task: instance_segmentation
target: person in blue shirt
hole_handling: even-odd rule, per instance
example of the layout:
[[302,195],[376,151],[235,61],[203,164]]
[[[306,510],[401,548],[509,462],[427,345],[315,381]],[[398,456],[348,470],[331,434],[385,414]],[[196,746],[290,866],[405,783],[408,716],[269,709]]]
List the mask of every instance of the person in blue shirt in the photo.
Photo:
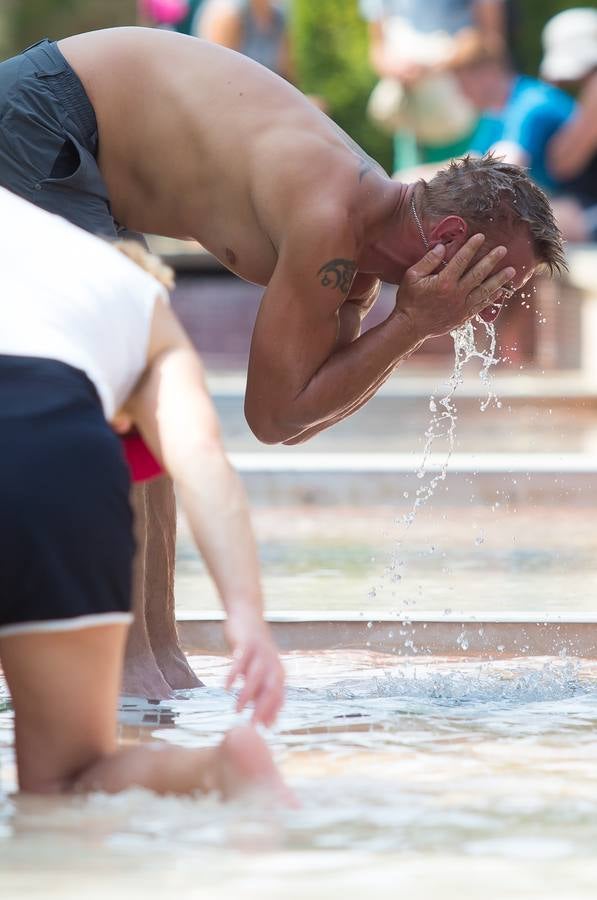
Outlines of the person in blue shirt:
[[485,59],[461,69],[459,77],[464,92],[483,113],[482,117],[470,143],[470,151],[482,155],[491,149],[510,163],[526,167],[535,181],[544,189],[553,194],[559,189],[559,181],[550,168],[546,151],[551,139],[573,113],[575,104],[571,97],[558,88],[533,78],[516,74],[505,61],[498,59]]

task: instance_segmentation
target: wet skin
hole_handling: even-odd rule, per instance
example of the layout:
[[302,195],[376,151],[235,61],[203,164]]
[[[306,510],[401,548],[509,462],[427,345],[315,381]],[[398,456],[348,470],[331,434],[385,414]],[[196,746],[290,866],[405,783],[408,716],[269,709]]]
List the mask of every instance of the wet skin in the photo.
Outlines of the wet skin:
[[[115,218],[128,228],[176,237],[194,237],[239,276],[267,287],[255,326],[249,366],[245,412],[253,432],[266,443],[304,439],[350,414],[371,396],[419,342],[403,317],[392,317],[372,334],[360,336],[360,322],[378,295],[377,267],[366,262],[379,246],[386,255],[381,277],[398,284],[406,270],[422,256],[408,205],[409,187],[392,181],[357,145],[288,83],[242,56],[199,40],[165,32],[123,28],[80,35],[60,41],[60,48],[84,84],[96,112],[100,141],[99,165],[107,184]],[[429,301],[435,296],[435,282],[428,283]]]

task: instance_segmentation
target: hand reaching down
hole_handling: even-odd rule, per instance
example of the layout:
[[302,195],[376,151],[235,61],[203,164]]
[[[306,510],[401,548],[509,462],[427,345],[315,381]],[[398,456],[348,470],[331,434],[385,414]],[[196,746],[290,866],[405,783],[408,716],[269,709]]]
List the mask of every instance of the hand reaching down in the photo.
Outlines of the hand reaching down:
[[226,681],[226,689],[231,689],[241,675],[244,681],[237,700],[237,712],[241,712],[251,702],[254,708],[252,720],[270,727],[274,722],[283,703],[284,697],[284,670],[268,625],[260,619],[254,620],[238,622],[228,620],[226,632],[233,654],[233,662]]

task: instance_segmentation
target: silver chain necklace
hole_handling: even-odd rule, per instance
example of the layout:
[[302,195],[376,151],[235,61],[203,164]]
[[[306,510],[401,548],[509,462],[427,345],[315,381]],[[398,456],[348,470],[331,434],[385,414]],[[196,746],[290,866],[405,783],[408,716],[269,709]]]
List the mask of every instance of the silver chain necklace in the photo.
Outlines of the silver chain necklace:
[[411,199],[411,210],[418,230],[423,243],[427,252],[430,250],[430,246],[426,237],[419,217],[415,206],[414,195]]

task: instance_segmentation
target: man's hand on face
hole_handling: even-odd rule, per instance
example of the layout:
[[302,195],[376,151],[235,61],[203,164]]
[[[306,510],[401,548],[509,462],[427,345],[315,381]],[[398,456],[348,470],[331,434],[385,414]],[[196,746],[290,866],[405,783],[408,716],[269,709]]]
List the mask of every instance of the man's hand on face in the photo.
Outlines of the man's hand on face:
[[484,235],[478,234],[471,237],[441,270],[446,248],[442,245],[435,246],[417,263],[407,270],[398,291],[395,313],[407,319],[415,337],[418,341],[448,333],[485,309],[485,321],[492,321],[496,316],[490,310],[495,307],[498,311],[504,299],[502,289],[506,283],[511,282],[515,274],[515,269],[508,267],[496,273],[491,274],[508,250],[502,246],[496,247],[471,266],[472,261],[485,240]]

